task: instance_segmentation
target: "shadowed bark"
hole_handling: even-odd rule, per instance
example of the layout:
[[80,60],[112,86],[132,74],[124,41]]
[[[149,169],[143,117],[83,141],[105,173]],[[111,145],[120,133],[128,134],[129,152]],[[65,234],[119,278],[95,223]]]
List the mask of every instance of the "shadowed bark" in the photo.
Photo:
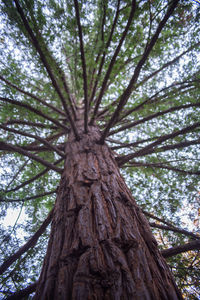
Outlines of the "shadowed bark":
[[50,239],[47,252],[34,299],[114,299],[155,299],[182,299],[177,289],[168,267],[158,249],[157,244],[152,234],[148,223],[142,212],[136,204],[119,172],[114,156],[107,146],[98,144],[100,133],[97,127],[89,126],[87,136],[83,131],[83,121],[78,121],[76,125],[79,130],[80,141],[76,141],[72,132],[66,145],[66,157],[65,166],[58,191],[54,212]]

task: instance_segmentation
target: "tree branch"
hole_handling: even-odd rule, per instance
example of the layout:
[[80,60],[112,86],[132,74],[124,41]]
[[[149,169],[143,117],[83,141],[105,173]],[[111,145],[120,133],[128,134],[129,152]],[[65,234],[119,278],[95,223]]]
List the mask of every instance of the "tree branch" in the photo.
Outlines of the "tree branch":
[[6,191],[7,191],[10,185],[15,181],[18,176],[25,168],[30,160],[29,157],[22,165],[18,170],[13,176],[11,180],[6,187]]
[[199,42],[197,43],[196,43],[192,46],[190,47],[179,55],[172,60],[164,64],[162,67],[155,71],[151,74],[145,77],[142,81],[138,83],[137,87],[144,84],[147,81],[151,78],[153,77],[166,68],[177,62],[180,58],[192,50],[196,47],[200,45],[200,42]]
[[[183,170],[172,166],[168,166],[164,165],[161,163],[154,163],[156,164],[150,163],[136,162],[132,162],[131,161],[130,166],[137,167],[147,167],[158,168],[170,170],[180,173],[194,175],[200,175],[200,171],[195,171]],[[199,140],[199,145],[200,143],[200,138]]]
[[82,63],[83,79],[84,97],[85,108],[84,113],[84,128],[86,134],[88,131],[88,97],[87,78],[86,64],[85,60],[84,47],[82,33],[82,29],[80,21],[79,7],[78,2],[77,0],[74,0],[74,4],[76,13],[76,17],[78,28],[79,37],[80,45],[81,59]]
[[[33,145],[32,147],[32,144],[30,145],[30,144],[25,146],[21,146],[21,148],[27,151],[33,151],[38,153],[41,152],[49,152],[52,150],[48,147],[44,146]],[[57,147],[59,150],[64,151],[64,149],[63,144],[59,145]]]
[[54,58],[46,45],[45,41],[43,37],[40,32],[40,28],[38,28],[37,23],[37,22],[35,19],[33,14],[31,14],[31,18],[32,18],[34,24],[34,28],[36,32],[36,37],[40,43],[43,49],[43,51],[48,60],[50,61],[53,66],[52,68],[56,68],[57,73],[60,77],[65,91],[67,93],[67,97],[71,108],[72,114],[73,112],[74,119],[76,119],[76,115],[75,106],[73,102],[72,95],[70,95],[70,90],[66,81],[65,75],[63,71],[60,67],[57,62]]
[[[92,92],[89,102],[91,104],[94,98],[97,86],[101,73],[104,64],[106,53],[105,49],[103,52],[103,56],[102,56],[100,64],[99,69]],[[106,44],[105,48],[108,49],[112,40],[112,35],[113,37],[114,30],[116,26],[119,15],[120,7],[120,0],[118,0],[117,4],[117,8],[114,20],[112,26],[109,38]]]
[[24,297],[26,297],[35,291],[37,286],[37,282],[30,284],[29,286],[21,290],[14,293],[6,298],[6,300],[17,300],[24,299]]
[[136,157],[143,156],[149,154],[158,150],[159,151],[164,151],[169,150],[175,148],[179,148],[194,144],[198,144],[199,142],[199,140],[193,141],[191,143],[191,141],[180,143],[173,145],[168,145],[161,148],[156,148],[154,147],[160,144],[169,139],[175,138],[176,136],[180,135],[185,134],[192,131],[196,128],[200,126],[200,123],[198,122],[190,126],[184,128],[180,130],[174,132],[170,134],[164,135],[159,138],[154,142],[146,146],[142,149],[130,154],[126,155],[125,156],[116,158],[118,162],[119,166],[121,166],[130,160]]
[[16,125],[14,124],[24,125],[36,127],[41,128],[53,129],[55,130],[59,128],[57,126],[47,125],[46,125],[42,123],[38,123],[27,121],[13,119],[12,121],[12,119],[10,120],[5,123],[2,124],[5,125]]
[[34,139],[37,140],[45,145],[49,148],[54,151],[59,155],[64,158],[65,158],[65,154],[61,151],[55,146],[50,143],[46,140],[38,136],[34,135],[11,128],[5,126],[0,124],[0,128],[1,128],[6,131],[15,133],[20,135],[29,137]]
[[17,90],[21,93],[30,97],[34,99],[38,102],[43,104],[43,105],[48,107],[60,114],[65,116],[65,114],[59,109],[48,103],[42,99],[41,99],[38,97],[27,91],[25,91],[13,84],[9,81],[4,78],[0,75],[0,79],[6,83],[10,86]]
[[[193,81],[188,81],[178,82],[171,84],[168,86],[163,88],[150,97],[149,97],[146,99],[144,101],[133,108],[126,111],[124,113],[121,117],[119,115],[117,118],[115,122],[115,123],[119,122],[126,117],[132,113],[143,108],[143,106],[147,104],[151,104],[157,102],[166,98],[171,93],[173,93],[173,97],[178,91],[184,90],[182,89],[190,88],[192,87],[192,83],[198,80],[191,80]],[[171,91],[158,97],[158,95],[167,90],[171,88],[174,88]],[[110,106],[109,104],[104,110],[108,110]],[[180,87],[175,89],[176,85],[180,85]],[[184,92],[184,91],[182,91],[182,95]],[[189,90],[185,91],[186,93]],[[186,84],[188,85],[183,85]],[[116,100],[115,102],[117,102]]]
[[[44,170],[33,177],[17,186],[16,187],[9,190],[6,190],[6,193],[12,192],[16,191],[25,186],[31,183],[36,180],[42,176],[50,170],[50,168],[45,168]],[[52,164],[55,165],[59,164],[62,160],[63,162],[63,158],[61,158],[54,163]]]
[[10,104],[15,105],[26,108],[27,110],[31,111],[40,116],[50,121],[59,127],[65,129],[66,132],[70,131],[69,130],[69,128],[64,125],[60,123],[56,120],[50,117],[39,110],[27,104],[20,101],[18,101],[3,97],[0,97],[0,101],[2,101],[8,103],[12,103]]
[[[64,135],[66,133],[63,131],[59,132],[54,133],[56,134],[52,134],[46,137],[45,139],[48,141],[52,141]],[[38,142],[34,142],[29,145],[32,146],[38,145]]]
[[145,214],[145,215],[158,221],[162,223],[167,225],[168,226],[175,228],[175,226],[170,222],[162,219],[156,216],[151,213],[148,212],[144,210],[141,211]]
[[108,136],[118,133],[127,129],[133,128],[133,127],[146,122],[153,119],[166,114],[169,113],[173,112],[178,110],[185,109],[192,107],[200,107],[200,103],[189,103],[191,104],[177,106],[169,108],[169,109],[159,112],[149,115],[146,117],[136,121],[132,122],[117,129],[110,132]]
[[5,199],[1,198],[1,195],[0,198],[0,202],[9,202],[7,203],[16,202],[21,202],[21,201],[23,202],[35,199],[49,195],[54,194],[52,193],[56,193],[56,190],[52,190],[54,191],[47,192],[33,196],[22,199]]
[[48,73],[54,87],[59,97],[60,98],[69,121],[70,123],[76,139],[79,140],[80,140],[80,138],[76,127],[68,109],[66,104],[65,99],[57,83],[56,79],[55,79],[50,67],[42,50],[37,39],[34,34],[28,22],[20,5],[18,0],[14,0],[18,12],[22,20],[26,30],[28,33],[31,39],[33,44],[40,56],[42,62]]
[[194,250],[200,250],[200,240],[195,240],[197,241],[193,241],[186,244],[173,247],[169,248],[170,249],[163,250],[161,251],[162,255],[166,258],[177,255],[178,254],[189,251]]
[[63,170],[57,167],[51,163],[47,161],[46,161],[39,157],[34,154],[30,153],[22,148],[18,146],[16,146],[6,143],[2,141],[0,141],[0,150],[3,150],[16,152],[23,155],[28,157],[38,162],[47,167],[48,167],[53,170],[59,173],[62,173]]
[[52,209],[48,216],[37,231],[35,233],[28,241],[26,244],[25,244],[16,252],[7,259],[4,262],[0,267],[0,275],[4,273],[10,266],[26,252],[31,248],[33,248],[36,244],[39,238],[44,232],[49,224],[50,224],[53,214],[53,210]]
[[129,29],[133,19],[136,7],[136,1],[134,0],[132,0],[131,9],[131,10],[128,21],[125,28],[121,38],[113,56],[110,62],[108,69],[104,78],[100,92],[96,102],[93,115],[91,119],[91,124],[93,124],[95,117],[98,112],[99,106],[100,104],[105,91],[106,86],[117,57],[120,51],[122,45],[124,41]]
[[135,84],[139,76],[141,70],[143,66],[148,58],[150,53],[156,42],[159,36],[159,35],[167,22],[170,16],[171,16],[179,1],[180,0],[173,0],[171,5],[168,9],[163,19],[159,24],[157,29],[151,40],[149,44],[146,48],[142,56],[142,57],[136,67],[133,75],[128,85],[128,86],[120,97],[118,106],[117,107],[108,123],[105,128],[102,134],[99,143],[103,144],[108,134],[110,129],[119,115],[121,111],[125,105],[133,90]]
[[[160,137],[156,136],[155,137],[141,140],[136,141],[138,142],[128,143],[130,144],[126,143],[119,143],[118,142],[119,146],[115,146],[111,147],[112,150],[116,150],[124,148],[129,148],[138,146],[139,144],[154,140]],[[114,142],[116,140],[110,139],[106,139],[110,142]]]
[[151,227],[160,229],[164,230],[171,231],[183,234],[189,236],[194,237],[192,238],[199,239],[200,241],[200,236],[197,235],[184,229],[178,228],[174,226],[167,226],[158,224],[153,222],[154,223],[150,222],[149,223]]

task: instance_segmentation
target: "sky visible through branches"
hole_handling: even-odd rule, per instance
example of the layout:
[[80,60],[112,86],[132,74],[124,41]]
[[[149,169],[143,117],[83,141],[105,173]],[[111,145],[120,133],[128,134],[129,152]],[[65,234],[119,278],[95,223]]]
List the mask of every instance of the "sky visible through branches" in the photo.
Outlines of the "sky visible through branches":
[[[157,0],[137,1],[70,1],[50,1],[3,0],[1,5],[0,40],[0,128],[1,132],[0,147],[0,178],[1,230],[2,240],[6,241],[2,253],[3,261],[36,232],[54,205],[57,188],[64,165],[65,152],[64,145],[67,141],[69,132],[73,132],[77,141],[81,140],[81,135],[76,125],[77,110],[82,109],[85,135],[91,126],[97,124],[101,133],[100,144],[107,143],[114,152],[116,161],[135,199],[144,212],[149,213],[160,220],[148,217],[161,249],[183,245],[197,239],[199,235],[200,201],[200,169],[199,132],[200,92],[200,37],[199,33],[200,1],[161,1]],[[20,259],[1,278],[1,290],[8,291],[23,288],[23,278],[31,271],[30,283],[36,281],[44,252],[38,244],[34,248]],[[169,260],[180,287],[187,297],[193,285],[192,299],[196,299],[200,293],[197,281],[199,269],[194,264],[199,261],[199,251],[196,249],[174,257]],[[169,230],[161,229],[162,226],[174,227],[194,233],[193,237]],[[35,254],[39,258],[37,264],[29,271]],[[42,245],[46,247],[48,232],[41,237]],[[24,275],[20,270],[20,263],[25,268]],[[191,276],[186,272],[191,265]],[[11,278],[12,271],[17,280]],[[157,221],[157,228],[152,224]]]

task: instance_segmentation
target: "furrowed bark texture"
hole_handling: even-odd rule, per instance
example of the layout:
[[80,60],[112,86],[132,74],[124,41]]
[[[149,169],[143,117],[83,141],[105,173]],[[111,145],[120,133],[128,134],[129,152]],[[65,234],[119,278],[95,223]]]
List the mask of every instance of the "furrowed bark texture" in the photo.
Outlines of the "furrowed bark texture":
[[101,135],[96,127],[90,125],[88,135],[79,129],[84,123],[78,120],[76,124],[81,137],[81,141],[75,141],[72,132],[66,145],[66,158],[64,171],[62,175],[54,211],[51,234],[47,252],[34,299],[50,300],[77,299],[139,299],[165,300],[182,299],[177,289],[171,274],[162,256],[158,250],[157,245],[146,219],[137,205],[120,174],[113,154],[106,144],[102,145],[97,143]]

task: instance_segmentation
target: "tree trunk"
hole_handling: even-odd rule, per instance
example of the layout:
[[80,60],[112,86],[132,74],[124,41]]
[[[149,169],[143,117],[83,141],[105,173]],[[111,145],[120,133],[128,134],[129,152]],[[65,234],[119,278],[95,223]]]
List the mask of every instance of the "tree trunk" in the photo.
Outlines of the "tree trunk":
[[[156,241],[151,232],[148,222],[137,205],[119,172],[114,156],[106,144],[102,145],[97,143],[100,136],[98,128],[90,125],[88,134],[80,133],[81,141],[75,141],[72,132],[66,144],[66,156],[65,167],[62,175],[55,205],[50,238],[47,251],[34,300],[35,299],[45,300],[84,299],[136,299],[140,300],[145,299],[159,300],[171,299],[182,299],[164,259],[158,250]],[[82,122],[77,121],[79,129]]]

